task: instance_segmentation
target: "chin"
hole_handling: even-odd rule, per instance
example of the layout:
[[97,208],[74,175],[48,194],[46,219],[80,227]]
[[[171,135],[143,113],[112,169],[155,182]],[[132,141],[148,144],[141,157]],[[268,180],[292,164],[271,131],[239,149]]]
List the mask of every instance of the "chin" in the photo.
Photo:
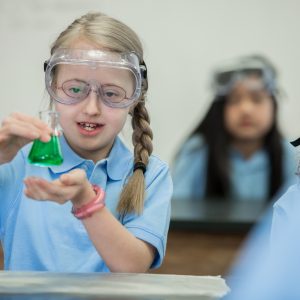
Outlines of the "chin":
[[241,136],[237,136],[237,139],[241,140],[239,141],[250,142],[255,142],[261,139],[261,137],[256,135],[239,135]]

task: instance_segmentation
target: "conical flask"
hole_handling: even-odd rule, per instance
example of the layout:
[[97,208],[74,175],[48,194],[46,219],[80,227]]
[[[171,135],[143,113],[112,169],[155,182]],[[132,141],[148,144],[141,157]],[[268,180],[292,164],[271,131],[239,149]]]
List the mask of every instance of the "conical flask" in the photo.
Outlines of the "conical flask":
[[37,139],[33,143],[32,147],[28,156],[28,161],[32,164],[46,167],[54,165],[58,165],[62,164],[63,160],[62,154],[59,141],[59,135],[58,122],[59,116],[58,112],[49,110],[47,111],[43,111],[39,112],[40,119],[46,123],[47,123],[49,127],[53,129],[53,133],[49,142],[43,142]]

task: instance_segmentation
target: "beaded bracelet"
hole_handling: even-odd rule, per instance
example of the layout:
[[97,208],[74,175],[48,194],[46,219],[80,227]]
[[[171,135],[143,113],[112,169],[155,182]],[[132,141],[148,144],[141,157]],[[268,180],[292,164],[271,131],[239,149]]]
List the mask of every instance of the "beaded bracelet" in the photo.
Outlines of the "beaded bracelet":
[[78,208],[76,208],[73,206],[71,211],[74,216],[79,219],[84,219],[91,216],[96,211],[102,209],[105,205],[105,200],[104,202],[105,194],[105,193],[103,189],[96,185],[93,185],[93,190],[94,190],[96,194],[94,198],[91,201],[84,205]]

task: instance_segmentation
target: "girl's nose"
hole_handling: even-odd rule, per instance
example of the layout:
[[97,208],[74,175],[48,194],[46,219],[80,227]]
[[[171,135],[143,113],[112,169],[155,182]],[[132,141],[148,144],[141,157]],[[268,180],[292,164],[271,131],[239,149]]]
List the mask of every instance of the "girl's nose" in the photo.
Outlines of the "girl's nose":
[[96,115],[101,113],[101,105],[100,96],[97,90],[95,89],[91,89],[90,92],[87,97],[84,101],[85,105],[84,108],[84,112],[90,115]]
[[247,97],[246,97],[242,99],[241,104],[240,106],[242,110],[246,112],[250,112],[253,108],[253,104],[251,99]]

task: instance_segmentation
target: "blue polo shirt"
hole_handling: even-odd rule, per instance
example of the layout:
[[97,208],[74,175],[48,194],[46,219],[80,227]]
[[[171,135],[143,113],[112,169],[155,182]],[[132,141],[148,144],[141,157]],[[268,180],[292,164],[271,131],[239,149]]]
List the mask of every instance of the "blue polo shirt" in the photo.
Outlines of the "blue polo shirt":
[[89,181],[102,187],[106,193],[106,206],[117,219],[136,237],[147,242],[156,248],[156,255],[151,267],[158,267],[161,263],[165,254],[167,235],[170,218],[170,201],[172,194],[172,182],[167,165],[152,154],[145,174],[146,188],[146,196],[143,213],[139,215],[131,213],[121,217],[116,210],[120,194],[127,176],[132,175],[133,155],[117,136],[108,158],[101,160],[96,163],[90,160],[85,160],[74,153],[62,135],[60,140],[64,161],[62,165],[49,167],[38,167],[28,163],[27,158],[31,145],[25,146],[11,162],[0,166],[0,231],[1,241],[4,251],[4,269],[9,270],[33,270],[63,272],[109,272],[108,268],[94,247],[82,223],[71,214],[71,201],[61,205],[51,201],[37,201],[26,197],[23,192],[24,188],[23,179],[29,176],[36,176],[51,180],[57,179],[61,175],[73,169],[78,168],[85,170]]
[[299,216],[300,208],[300,184],[299,179],[297,183],[293,185],[277,200],[273,206],[273,210],[269,208],[266,213],[257,225],[242,249],[239,250],[241,254],[235,263],[234,268],[227,279],[231,292],[223,300],[265,300],[300,299],[299,271],[300,267],[300,261],[299,257],[300,249],[300,241],[299,237],[300,220]]
[[[300,217],[299,219],[300,209],[300,181],[298,177],[297,183],[291,186],[283,196],[276,201],[273,207],[273,213],[271,235],[271,246],[276,247],[279,241],[283,240],[285,236],[289,235],[292,236],[291,232],[295,232],[299,231]],[[300,243],[298,237],[296,238],[300,249]]]
[[[174,198],[179,199],[189,199],[196,198],[203,199],[205,192],[208,155],[208,148],[205,142],[201,136],[193,136],[183,145],[179,154],[176,158],[172,167],[172,171],[174,186]],[[253,154],[249,159],[245,159],[239,152],[231,149],[229,156],[230,170],[230,198],[237,199],[243,201],[260,201],[268,198],[268,184],[270,173],[270,162],[266,151],[262,149]],[[286,142],[282,140],[283,150],[283,183],[278,195],[282,193],[291,185],[296,182],[296,178],[295,174],[296,168],[296,161],[294,148]]]

